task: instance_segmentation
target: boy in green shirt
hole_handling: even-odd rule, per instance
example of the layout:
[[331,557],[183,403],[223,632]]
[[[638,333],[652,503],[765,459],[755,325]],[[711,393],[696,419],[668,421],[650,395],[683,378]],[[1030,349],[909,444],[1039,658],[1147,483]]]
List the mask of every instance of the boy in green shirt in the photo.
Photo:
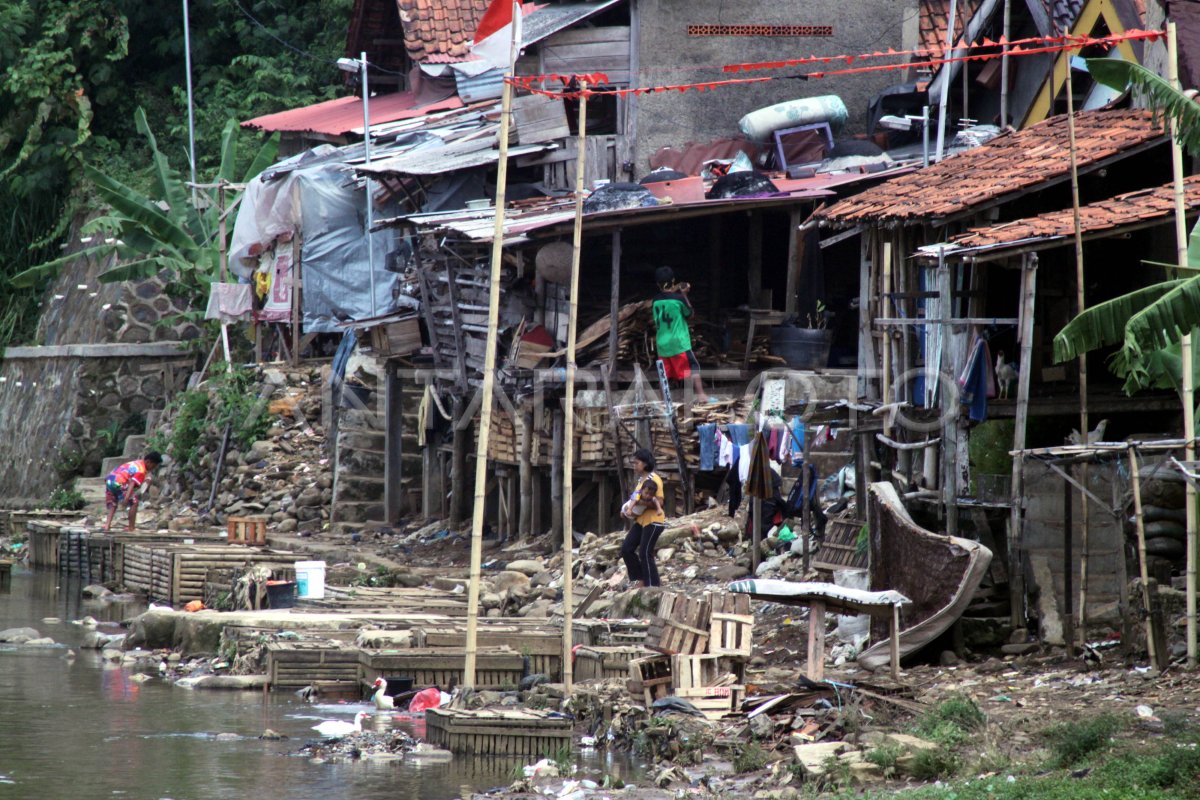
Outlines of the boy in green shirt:
[[659,292],[652,304],[652,313],[656,331],[656,346],[658,357],[663,363],[667,379],[685,380],[691,376],[697,402],[707,402],[708,398],[704,391],[698,362],[693,352],[687,318],[692,316],[693,308],[688,297],[689,284],[676,284],[671,267],[662,266],[656,270],[655,277]]

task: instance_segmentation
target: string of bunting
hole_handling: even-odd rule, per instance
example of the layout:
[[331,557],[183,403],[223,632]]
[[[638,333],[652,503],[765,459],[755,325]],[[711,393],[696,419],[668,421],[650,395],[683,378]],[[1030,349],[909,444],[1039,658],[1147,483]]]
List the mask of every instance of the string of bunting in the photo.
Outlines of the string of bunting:
[[[959,62],[981,61],[1004,57],[1005,52],[969,53],[974,49],[989,49],[1009,45],[1008,56],[1020,57],[1093,47],[1108,49],[1121,42],[1139,40],[1153,41],[1165,37],[1163,31],[1129,30],[1124,33],[1097,37],[1083,36],[1031,37],[1026,39],[993,41],[986,38],[980,42],[955,47],[953,52],[967,51],[968,54],[923,61],[868,65],[782,76],[765,76],[640,87],[578,90],[579,81],[591,86],[604,85],[610,82],[606,73],[525,75],[505,77],[508,82],[531,93],[561,99],[578,99],[582,97],[643,95],[671,91],[708,91],[731,85],[758,83],[774,80],[808,80],[833,76],[881,71],[933,67]],[[724,65],[722,71],[731,72],[792,67],[818,63],[827,64],[842,62],[849,64],[874,58],[904,56],[936,52],[927,50],[877,52],[853,56],[814,57],[779,61]],[[569,88],[565,91],[542,88],[534,84],[555,82]]]

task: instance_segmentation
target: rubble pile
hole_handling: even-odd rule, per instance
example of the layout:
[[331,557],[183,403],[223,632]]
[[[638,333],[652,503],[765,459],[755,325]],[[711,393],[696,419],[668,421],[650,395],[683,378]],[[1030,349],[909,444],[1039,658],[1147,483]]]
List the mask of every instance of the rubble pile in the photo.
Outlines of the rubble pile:
[[[160,488],[158,527],[185,531],[203,524],[224,524],[229,516],[266,516],[273,532],[306,535],[320,531],[328,521],[333,482],[331,461],[326,455],[320,391],[324,378],[322,369],[281,370],[268,368],[259,371],[255,392],[266,401],[262,412],[271,416],[265,437],[242,450],[231,444],[225,455],[215,497],[212,489],[223,432],[212,421],[205,426],[196,445],[195,467],[173,461],[164,465],[156,482]],[[177,416],[169,414],[162,419],[154,438],[170,442]]]

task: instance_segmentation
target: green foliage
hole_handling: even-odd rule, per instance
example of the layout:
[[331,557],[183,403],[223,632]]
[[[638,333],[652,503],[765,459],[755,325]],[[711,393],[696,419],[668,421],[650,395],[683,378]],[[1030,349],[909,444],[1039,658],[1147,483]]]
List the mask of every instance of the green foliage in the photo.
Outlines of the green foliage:
[[1200,150],[1200,107],[1180,90],[1174,87],[1165,79],[1142,65],[1117,59],[1103,58],[1087,59],[1087,69],[1095,80],[1107,86],[1123,91],[1129,87],[1155,109],[1157,116],[1178,124],[1180,142],[1188,150],[1194,152]]
[[572,756],[572,750],[570,744],[559,747],[554,753],[545,756],[554,762],[560,776],[565,777],[572,775],[575,771],[575,765]]
[[23,197],[12,191],[5,191],[0,181],[0,350],[9,345],[28,341],[32,338],[40,309],[39,302],[40,292],[36,289],[17,289],[7,284],[10,277],[52,256],[57,250],[49,243],[59,232],[56,223],[65,205],[65,199],[51,188],[28,197]]
[[60,448],[52,466],[53,470],[61,483],[65,484],[80,475],[85,459],[85,454],[75,447],[65,446]]
[[765,749],[755,742],[749,742],[737,749],[733,754],[732,765],[735,772],[740,773],[754,772],[766,766],[770,759],[770,755]]
[[908,767],[908,772],[913,778],[923,781],[941,780],[955,775],[961,767],[961,761],[958,755],[949,747],[940,747],[920,750],[913,754],[912,761]]
[[173,400],[168,412],[174,411],[175,415],[170,434],[166,439],[165,452],[175,461],[187,467],[194,467],[198,460],[198,445],[205,430],[210,396],[206,390],[185,390]]
[[898,760],[906,752],[903,747],[895,743],[888,743],[881,746],[873,748],[866,753],[865,760],[879,767],[886,777],[894,774]]
[[919,736],[947,747],[955,747],[970,739],[972,733],[983,728],[986,722],[986,717],[973,700],[963,695],[949,698],[917,719],[914,729]]
[[[99,276],[105,282],[145,279],[164,272],[174,291],[198,303],[205,298],[209,284],[218,278],[220,240],[214,237],[221,209],[219,203],[199,211],[193,206],[185,180],[173,169],[159,147],[142,108],[135,113],[136,126],[148,144],[154,171],[152,193],[144,194],[90,166],[84,171],[110,212],[86,223],[82,232],[96,242],[84,250],[31,267],[9,278],[12,285],[28,289],[56,276],[63,266],[83,257],[106,259],[116,256],[117,263]],[[214,179],[218,182],[231,182],[235,151],[236,123],[231,119],[224,130],[222,167]],[[271,163],[277,151],[277,136],[262,146],[243,180],[248,180]],[[236,200],[236,193],[227,193],[226,208]]]
[[1114,715],[1105,713],[1086,721],[1054,725],[1042,733],[1051,751],[1053,763],[1060,767],[1069,767],[1079,763],[1089,756],[1109,746],[1113,737],[1122,727],[1121,720]]
[[980,424],[972,430],[969,442],[969,456],[973,472],[989,475],[1007,475],[1011,474],[1012,458],[1009,453],[1013,440],[1014,421],[1010,420],[989,420]]
[[54,510],[61,510],[72,511],[82,509],[86,504],[85,499],[81,493],[73,489],[59,488],[52,492],[47,502],[47,507]]

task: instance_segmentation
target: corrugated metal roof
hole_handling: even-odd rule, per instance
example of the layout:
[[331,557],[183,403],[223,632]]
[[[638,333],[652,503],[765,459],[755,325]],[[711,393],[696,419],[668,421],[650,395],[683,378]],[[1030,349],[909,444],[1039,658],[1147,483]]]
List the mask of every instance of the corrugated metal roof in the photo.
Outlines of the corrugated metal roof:
[[527,46],[542,40],[620,2],[620,0],[600,0],[600,2],[582,3],[565,3],[554,5],[547,4],[526,15],[523,20],[522,37],[522,47]]
[[[1070,167],[1067,116],[1059,115],[1019,132],[1006,134],[908,175],[900,176],[840,202],[816,215],[820,220],[842,226],[862,224],[901,224],[911,222],[942,221],[1036,187],[1068,179]],[[1123,153],[1130,153],[1161,141],[1166,134],[1149,110],[1107,110],[1076,113],[1075,117],[1077,163],[1081,172],[1094,168]]]
[[[480,137],[467,142],[457,142],[442,146],[423,146],[398,155],[374,161],[368,166],[355,167],[359,172],[374,175],[436,175],[496,163],[499,159],[499,152],[495,145],[497,138],[494,131],[489,135]],[[551,143],[510,147],[508,153],[510,158],[544,152],[558,147]]]
[[[351,96],[257,117],[240,123],[244,127],[255,130],[311,133],[332,136],[343,136],[363,129],[363,112],[361,98]],[[368,107],[372,126],[419,117],[434,111],[459,108],[463,106],[462,100],[456,96],[421,104],[423,99],[417,93],[401,92],[369,98]]]
[[[1074,216],[1071,208],[1053,212],[996,225],[973,228],[961,235],[951,239],[948,245],[958,257],[985,250],[1037,249],[1074,236]],[[1132,228],[1164,223],[1174,215],[1174,185],[1165,185],[1131,192],[1080,207],[1080,228],[1086,238],[1109,235]],[[1185,179],[1185,207],[1190,209],[1200,208],[1200,175]],[[936,253],[937,244],[925,249]]]

